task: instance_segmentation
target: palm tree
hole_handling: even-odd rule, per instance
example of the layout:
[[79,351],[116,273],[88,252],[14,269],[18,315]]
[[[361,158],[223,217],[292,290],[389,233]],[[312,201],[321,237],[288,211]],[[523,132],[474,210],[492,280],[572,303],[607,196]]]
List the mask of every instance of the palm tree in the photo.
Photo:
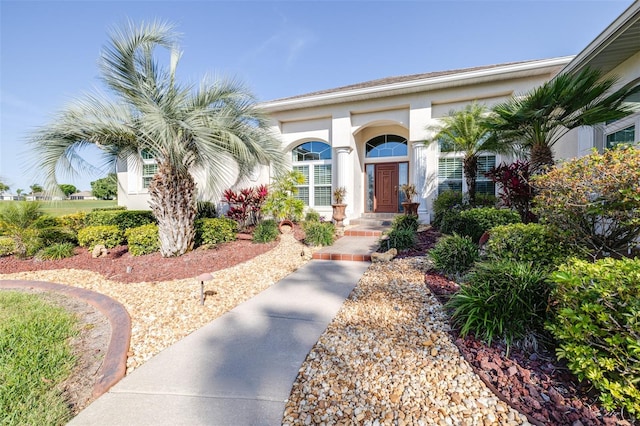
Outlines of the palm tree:
[[448,116],[441,119],[441,124],[427,127],[426,129],[437,133],[426,143],[440,142],[442,151],[450,151],[464,153],[463,168],[468,191],[468,197],[470,204],[475,202],[477,172],[478,172],[478,157],[481,152],[510,153],[510,146],[490,136],[489,130],[486,126],[488,111],[484,105],[473,102],[461,110],[450,112]]
[[553,145],[570,130],[580,126],[596,124],[625,117],[632,112],[623,102],[626,98],[640,89],[629,84],[611,93],[607,94],[617,82],[617,78],[603,78],[603,73],[598,70],[586,68],[576,74],[562,73],[550,81],[520,97],[514,97],[493,107],[494,116],[489,125],[492,131],[503,141],[520,147],[529,154],[533,173],[539,173],[554,165]]
[[[157,22],[136,26],[130,23],[122,29],[113,31],[108,44],[102,51],[100,62],[101,78],[117,99],[113,100],[99,94],[86,96],[61,111],[53,122],[34,133],[32,141],[38,163],[44,171],[48,189],[56,185],[56,170],[66,170],[73,174],[91,167],[80,155],[79,150],[90,144],[96,145],[106,153],[107,165],[114,171],[116,161],[136,160],[139,165],[142,151],[152,153],[158,164],[158,170],[149,187],[150,206],[158,222],[161,254],[166,257],[181,255],[193,248],[195,233],[194,229],[196,188],[193,172],[205,171],[205,190],[221,191],[230,177],[245,178],[256,166],[272,164],[279,173],[285,164],[280,142],[269,133],[267,120],[258,110],[254,98],[242,85],[230,80],[211,81],[204,79],[197,88],[179,85],[175,80],[176,69],[181,53],[176,46],[176,35],[171,24]],[[170,67],[164,70],[155,60],[154,51],[157,47],[167,49],[170,55]]]

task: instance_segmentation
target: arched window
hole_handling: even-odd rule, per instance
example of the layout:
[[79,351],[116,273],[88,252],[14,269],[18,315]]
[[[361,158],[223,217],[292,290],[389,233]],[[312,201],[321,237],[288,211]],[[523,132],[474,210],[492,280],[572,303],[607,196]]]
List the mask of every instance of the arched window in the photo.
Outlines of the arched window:
[[332,168],[331,161],[332,155],[331,146],[326,143],[318,141],[310,141],[299,145],[292,150],[292,155],[293,169],[299,171],[305,176],[305,180],[304,184],[298,186],[298,193],[296,197],[302,200],[308,207],[314,207],[331,206],[331,200]]
[[401,136],[395,135],[382,135],[369,140],[366,144],[366,158],[393,157],[400,157],[407,156],[408,154],[407,140]]

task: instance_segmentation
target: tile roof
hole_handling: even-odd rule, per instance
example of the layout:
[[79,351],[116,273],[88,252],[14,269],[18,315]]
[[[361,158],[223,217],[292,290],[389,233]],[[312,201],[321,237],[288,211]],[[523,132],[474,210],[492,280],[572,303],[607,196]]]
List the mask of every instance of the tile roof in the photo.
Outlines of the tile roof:
[[345,91],[393,84],[411,81],[416,81],[445,76],[470,72],[486,70],[502,67],[538,61],[521,61],[474,67],[453,70],[433,72],[400,76],[382,78],[340,87],[312,92],[273,100],[269,102],[274,102],[304,98],[314,96],[340,92]]

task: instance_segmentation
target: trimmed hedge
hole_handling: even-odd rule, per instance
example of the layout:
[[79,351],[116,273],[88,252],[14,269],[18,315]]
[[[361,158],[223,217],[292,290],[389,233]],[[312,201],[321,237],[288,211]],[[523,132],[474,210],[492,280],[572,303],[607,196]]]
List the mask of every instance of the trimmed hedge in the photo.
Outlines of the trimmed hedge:
[[104,226],[89,226],[79,231],[78,238],[79,245],[83,247],[88,247],[91,251],[95,245],[101,244],[108,248],[112,248],[122,244],[124,241],[124,236],[121,229],[114,225],[108,225]]
[[14,253],[15,249],[15,244],[13,238],[9,237],[4,237],[0,236],[0,257],[7,256],[8,256]]
[[498,226],[491,229],[490,237],[485,247],[487,257],[497,259],[531,262],[537,265],[546,266],[553,266],[565,262],[567,258],[577,253],[570,246],[562,241],[557,234],[552,232],[549,227],[541,224],[532,223],[526,224],[518,223]]
[[49,246],[55,244],[70,243],[76,246],[77,242],[77,233],[70,229],[65,228],[58,226],[52,227],[44,228],[39,230],[38,235],[42,242],[43,246]]
[[196,232],[196,239],[197,245],[214,245],[220,243],[232,241],[236,240],[237,226],[237,222],[231,219],[225,218],[207,218],[203,219],[200,219],[195,222]]
[[555,317],[547,326],[559,344],[556,351],[559,358],[565,358],[571,371],[580,379],[588,379],[600,392],[600,399],[607,410],[623,408],[637,417],[640,413],[640,333],[640,259],[620,259],[605,258],[592,263],[575,259],[560,267],[551,277],[556,286],[551,297],[555,304]]
[[156,222],[152,212],[147,210],[123,210],[94,210],[86,214],[85,223],[86,226],[104,226],[111,225],[116,226],[123,231],[130,228],[135,228],[144,225],[151,224]]
[[483,207],[481,208],[474,208],[457,212],[453,211],[445,215],[440,230],[444,233],[450,234],[457,233],[464,236],[469,236],[476,244],[483,234],[496,226],[522,222],[517,212],[507,209],[500,209],[489,207]]
[[76,212],[78,213],[69,214],[57,217],[58,225],[72,230],[76,233],[85,226],[86,212]]
[[148,254],[159,251],[158,225],[153,224],[149,224],[138,227],[125,230],[125,237],[127,241],[129,253],[134,256],[138,256]]

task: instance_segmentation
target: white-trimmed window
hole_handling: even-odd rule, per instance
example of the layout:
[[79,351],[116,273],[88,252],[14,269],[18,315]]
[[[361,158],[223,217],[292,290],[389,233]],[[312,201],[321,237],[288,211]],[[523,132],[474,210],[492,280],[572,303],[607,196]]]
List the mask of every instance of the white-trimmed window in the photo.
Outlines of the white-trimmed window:
[[640,92],[625,99],[624,103],[631,108],[635,112],[629,116],[622,119],[607,122],[604,127],[604,147],[608,149],[620,145],[632,145],[640,143]]
[[298,193],[296,197],[304,202],[306,206],[313,207],[323,207],[331,205],[332,166],[331,161],[332,156],[331,151],[331,146],[326,143],[318,141],[310,141],[299,145],[293,149],[292,154],[293,169],[302,173],[305,177],[305,182],[298,186]]
[[142,159],[142,187],[147,190],[153,178],[158,171],[158,165],[156,160],[152,153],[148,149],[143,149],[140,154]]
[[[438,167],[438,192],[441,193],[445,191],[463,192],[463,186],[466,191],[466,184],[463,172],[463,159],[460,157],[440,157]],[[495,155],[484,155],[478,157],[478,166],[476,180],[476,193],[495,195],[495,183],[485,176],[485,173],[495,167],[496,161]]]

